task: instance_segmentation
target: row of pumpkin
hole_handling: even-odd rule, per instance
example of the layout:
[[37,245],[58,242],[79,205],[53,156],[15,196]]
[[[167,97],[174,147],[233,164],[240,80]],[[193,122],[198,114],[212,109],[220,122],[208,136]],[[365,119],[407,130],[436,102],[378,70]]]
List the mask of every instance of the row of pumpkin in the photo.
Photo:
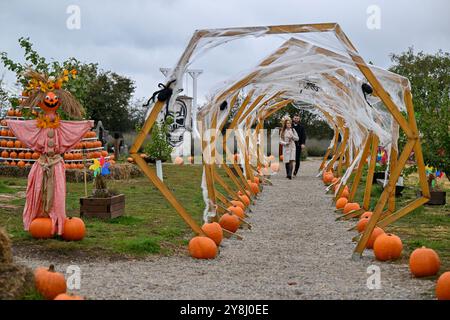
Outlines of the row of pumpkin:
[[[381,227],[375,227],[368,240],[366,246],[367,249],[372,249],[376,259],[380,261],[386,261],[397,260],[402,256],[403,246],[401,239],[397,236],[390,233],[386,233]],[[428,277],[437,275],[441,265],[439,256],[433,249],[422,247],[414,250],[409,257],[409,265],[410,271],[414,277]],[[336,202],[336,209],[340,211],[342,210],[342,214],[349,214],[361,209],[359,204],[348,200],[349,194],[349,187],[345,186],[340,197]],[[436,284],[435,293],[438,300],[450,300],[450,270],[442,274],[438,279]],[[332,185],[335,193],[339,185],[340,179],[335,177],[332,171],[324,171],[322,177],[323,181],[325,185]],[[373,213],[368,210],[360,215],[355,229],[360,233],[364,231]]]

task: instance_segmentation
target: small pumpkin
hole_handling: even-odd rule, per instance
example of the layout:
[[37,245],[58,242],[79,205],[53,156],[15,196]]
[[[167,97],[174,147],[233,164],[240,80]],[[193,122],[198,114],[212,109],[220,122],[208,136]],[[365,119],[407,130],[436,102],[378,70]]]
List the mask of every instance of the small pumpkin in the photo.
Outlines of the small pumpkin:
[[358,221],[357,226],[357,231],[360,233],[364,231],[368,222],[369,222],[370,218],[366,218],[368,217],[364,218],[363,218]]
[[244,211],[241,207],[237,206],[231,206],[227,208],[227,210],[236,215],[242,219],[246,218],[245,217]]
[[0,146],[5,148],[6,146],[7,148],[7,140],[3,139],[0,141]]
[[221,226],[223,228],[233,233],[237,231],[239,227],[240,223],[240,222],[237,216],[232,214],[226,213],[220,218],[219,223]]
[[329,172],[326,172],[323,176],[323,182],[326,184],[330,184],[332,181],[334,177],[333,173]]
[[86,230],[85,225],[82,219],[75,217],[69,217],[65,219],[63,231],[62,238],[67,241],[79,241],[83,239],[86,233]]
[[32,155],[32,153],[28,151],[28,152],[25,153],[25,159],[31,159]]
[[344,197],[339,198],[336,202],[336,209],[344,209],[344,208],[348,202],[348,199]]
[[72,153],[64,153],[64,160],[73,160],[74,156]]
[[358,203],[354,203],[350,202],[346,204],[344,208],[344,214],[346,214],[352,211],[358,210],[360,209],[360,205]]
[[84,300],[84,298],[80,296],[74,295],[70,295],[66,293],[62,293],[58,295],[52,300]]
[[219,223],[215,222],[210,222],[212,223],[207,223],[203,224],[202,229],[202,230],[206,235],[206,236],[210,238],[215,242],[217,246],[219,246],[223,239],[223,232],[222,228]]
[[254,182],[252,182],[249,180],[247,180],[248,185],[249,184],[251,192],[254,194],[258,194],[260,192],[258,184]]
[[174,164],[179,165],[183,165],[184,163],[184,161],[182,157],[177,156],[174,160]]
[[38,217],[33,220],[30,225],[29,230],[30,233],[33,238],[40,239],[45,239],[50,238],[53,236],[52,229],[52,222],[51,218],[45,217]]
[[[279,163],[277,162],[273,162],[275,163],[271,163],[270,168],[273,172],[278,172],[279,170]],[[268,175],[271,173],[269,172],[265,172],[263,168],[264,175]],[[266,168],[265,168],[266,170],[268,169]]]
[[16,166],[17,164],[14,160],[10,162],[10,166]]
[[366,247],[366,248],[371,249],[373,248],[373,245],[378,236],[379,236],[385,233],[383,229],[379,227],[375,227],[367,242]]
[[250,200],[248,196],[246,195],[239,195],[240,200],[247,208],[250,204]]
[[7,113],[8,116],[14,116],[15,114],[14,108],[13,110],[12,108],[8,110]]
[[4,149],[1,153],[1,157],[4,158],[9,158],[9,152],[5,150]]
[[380,234],[376,239],[373,246],[373,249],[376,259],[382,261],[393,260],[398,259],[401,255],[403,247],[401,239],[397,236],[393,234]]
[[363,213],[360,217],[360,219],[369,218],[371,217],[373,213],[369,211],[367,211]]
[[3,136],[8,136],[8,130],[7,129],[3,129],[0,131],[0,135]]
[[20,159],[24,159],[25,157],[25,153],[22,151],[18,153],[18,158]]
[[127,160],[129,163],[133,163],[134,161],[135,160],[131,157],[128,157]]
[[14,133],[10,130],[8,130],[8,136],[11,137],[15,137]]
[[25,167],[25,162],[23,160],[19,160],[21,161],[18,161],[17,166],[22,168]]
[[342,192],[341,197],[343,197],[348,198],[349,196],[349,190],[348,186],[345,186]]
[[15,159],[17,158],[17,152],[13,151],[11,151],[10,154],[10,158]]
[[37,152],[33,152],[32,155],[32,159],[36,159],[35,160],[39,159],[40,155],[41,154]]
[[66,292],[67,288],[65,279],[63,274],[55,271],[54,265],[50,265],[48,269],[43,267],[37,268],[34,274],[35,282],[35,286],[37,290],[45,299],[49,300],[53,300],[58,295]]
[[8,140],[10,141],[7,141],[7,145],[5,145],[9,148],[13,148],[14,146],[14,142],[12,140]]
[[438,300],[450,300],[450,271],[447,271],[440,276],[437,282],[435,290],[436,296]]
[[17,148],[21,148],[22,146],[22,144],[20,140],[16,140],[14,143],[14,147]]
[[440,268],[440,259],[437,253],[432,249],[427,248],[423,246],[422,248],[418,248],[413,251],[410,256],[409,263],[410,270],[412,274],[416,277],[423,277],[432,276],[437,274]]
[[235,206],[241,207],[244,211],[246,207],[245,206],[243,202],[235,200],[233,200],[229,202],[231,203],[231,204]]
[[216,243],[208,237],[200,236],[196,236],[190,240],[188,247],[191,256],[198,259],[212,259],[216,257],[218,251]]

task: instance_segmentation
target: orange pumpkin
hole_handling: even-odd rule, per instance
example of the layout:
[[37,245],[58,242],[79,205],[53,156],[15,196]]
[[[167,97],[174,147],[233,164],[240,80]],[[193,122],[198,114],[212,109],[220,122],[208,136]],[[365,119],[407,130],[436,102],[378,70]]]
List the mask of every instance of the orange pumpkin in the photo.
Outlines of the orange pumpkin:
[[32,155],[32,153],[30,152],[26,152],[24,157],[26,158],[24,159],[31,159]]
[[22,160],[20,160],[17,164],[17,166],[22,168],[25,167],[25,162]]
[[7,142],[7,147],[9,148],[13,148],[14,146],[14,141],[10,140]]
[[101,154],[103,157],[107,157],[108,156],[108,152],[106,150],[102,150],[101,153]]
[[40,155],[41,154],[37,152],[33,152],[32,155],[32,159],[36,159],[35,160],[39,159]]
[[253,182],[258,184],[259,186],[260,182],[261,182],[259,177],[255,176],[254,175]]
[[65,162],[64,166],[66,170],[68,169],[72,169],[71,168],[70,164],[66,163]]
[[17,164],[14,160],[10,162],[10,166],[16,166]]
[[210,238],[215,242],[217,246],[219,246],[223,239],[223,232],[222,228],[219,223],[215,222],[210,222],[212,223],[207,223],[203,224],[202,229],[202,230],[206,235],[206,236]]
[[61,103],[60,99],[59,98],[54,92],[51,91],[46,93],[46,95],[42,101],[38,103],[38,107],[46,113],[55,113],[59,107]]
[[240,223],[240,222],[237,216],[227,213],[226,213],[220,218],[219,223],[221,226],[223,228],[233,233],[237,231],[239,227]]
[[0,146],[3,147],[7,147],[7,140],[3,139],[0,141]]
[[91,149],[94,148],[94,143],[92,142],[86,142],[86,147],[87,149]]
[[17,117],[21,117],[22,115],[22,111],[20,109],[16,109],[14,113],[15,116]]
[[174,160],[174,164],[179,165],[183,165],[184,161],[182,157],[177,156]]
[[103,147],[102,146],[102,142],[100,141],[95,141],[94,143],[94,147],[97,148]]
[[237,206],[243,209],[244,210],[245,210],[245,206],[243,202],[235,200],[231,200],[233,201],[229,201],[235,206]]
[[227,208],[227,210],[236,215],[242,219],[244,219],[245,216],[244,211],[241,207],[237,206],[231,206]]
[[54,265],[50,265],[48,269],[43,267],[37,268],[34,274],[35,282],[35,286],[37,290],[42,296],[48,300],[52,300],[58,295],[66,292],[67,288],[65,279],[63,274],[55,271]]
[[377,237],[385,233],[384,230],[378,227],[375,227],[370,236],[366,245],[366,248],[371,249],[373,248],[373,245]]
[[360,205],[357,203],[347,203],[344,208],[344,214],[346,214],[352,211],[358,210],[360,209]]
[[7,115],[12,117],[13,115],[14,117],[15,113],[14,109],[10,108],[12,109],[10,109],[7,111]]
[[436,296],[438,300],[450,300],[450,271],[443,273],[439,278],[437,282],[435,290]]
[[409,263],[410,270],[412,274],[416,277],[423,277],[432,276],[437,274],[440,268],[440,259],[437,253],[432,249],[427,248],[423,246],[422,248],[418,248],[413,251],[410,256]]
[[260,192],[258,184],[254,182],[252,182],[249,180],[247,180],[248,185],[249,184],[251,192],[254,194],[258,194]]
[[8,130],[8,136],[10,137],[14,137],[14,133],[10,130]]
[[9,152],[5,150],[4,149],[1,153],[1,157],[4,158],[9,158]]
[[348,203],[348,199],[344,197],[339,198],[336,202],[336,209],[343,209],[346,205]]
[[135,160],[131,157],[128,157],[127,160],[129,163],[133,163],[134,161]]
[[84,298],[80,296],[75,295],[71,295],[64,293],[58,295],[52,300],[84,300]]
[[370,218],[371,217],[373,213],[369,211],[367,211],[363,213],[360,217],[360,219],[366,218]]
[[348,186],[345,186],[342,192],[341,197],[343,197],[348,198],[349,196],[349,190]]
[[45,239],[50,238],[53,236],[52,229],[52,221],[50,218],[46,217],[38,217],[40,218],[35,218],[31,223],[29,229],[29,231],[32,237],[38,239]]
[[65,219],[63,231],[62,238],[67,241],[79,241],[83,239],[86,233],[86,230],[85,225],[82,219],[75,217],[69,217]]
[[14,142],[15,149],[16,148],[21,148],[22,146],[22,145],[21,141],[17,140]]
[[64,153],[64,160],[73,160],[74,157],[72,153]]
[[382,261],[393,260],[398,259],[401,255],[403,247],[400,239],[398,236],[391,234],[380,234],[376,239],[374,243],[373,248],[376,259]]
[[188,247],[191,256],[198,259],[212,259],[216,257],[218,251],[216,243],[208,237],[200,236],[196,236],[190,240]]
[[83,169],[84,167],[85,166],[81,163],[78,163],[77,165],[77,169]]
[[17,158],[17,153],[15,151],[11,151],[10,154],[10,158],[15,159]]
[[325,172],[325,174],[323,176],[323,182],[326,184],[330,184],[332,181],[334,177],[333,173],[329,172]]
[[71,169],[77,169],[78,168],[76,163],[71,163],[70,166]]
[[359,233],[360,231],[360,233],[364,231],[368,222],[369,222],[370,218],[363,218],[359,220],[357,224],[357,229]]
[[250,204],[250,200],[248,196],[246,195],[239,195],[240,200],[247,208]]
[[18,158],[20,159],[24,159],[25,157],[25,153],[22,151],[18,153]]

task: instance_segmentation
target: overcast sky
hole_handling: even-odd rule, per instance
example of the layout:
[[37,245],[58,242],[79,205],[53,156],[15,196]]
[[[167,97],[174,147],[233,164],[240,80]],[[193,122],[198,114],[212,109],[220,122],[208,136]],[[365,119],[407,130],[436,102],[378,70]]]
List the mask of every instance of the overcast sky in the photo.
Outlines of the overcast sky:
[[[119,1],[12,1],[0,0],[0,51],[6,51],[14,59],[23,59],[23,54],[16,40],[22,36],[29,36],[37,49],[45,57],[63,60],[73,56],[85,62],[98,62],[102,69],[115,71],[134,80],[136,85],[135,98],[147,96],[157,89],[156,84],[165,80],[158,68],[174,66],[196,29],[283,24],[293,24],[327,22],[338,22],[366,61],[371,61],[380,67],[390,67],[389,53],[401,52],[413,45],[418,50],[434,53],[439,49],[450,52],[450,0],[413,1],[402,0],[388,1],[312,0],[306,1],[270,0],[183,0],[139,1],[135,0]],[[204,95],[211,85],[255,64],[274,49],[278,42],[273,39],[263,44],[250,41],[216,50],[193,66],[205,70],[199,79],[200,96]],[[65,25],[69,16],[66,12],[68,5],[78,5],[81,12],[81,29],[69,30]],[[367,9],[371,4],[380,7],[380,29],[369,29],[366,24],[369,17]],[[5,78],[11,83],[14,77],[0,65],[0,76],[5,73]]]

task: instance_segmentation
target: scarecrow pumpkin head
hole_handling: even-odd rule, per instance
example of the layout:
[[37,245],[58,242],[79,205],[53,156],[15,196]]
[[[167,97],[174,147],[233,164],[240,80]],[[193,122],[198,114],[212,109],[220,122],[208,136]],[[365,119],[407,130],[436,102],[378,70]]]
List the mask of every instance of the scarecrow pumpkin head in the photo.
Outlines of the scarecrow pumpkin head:
[[44,98],[38,105],[45,113],[55,113],[61,104],[61,102],[58,96],[54,92],[50,91],[51,92],[47,92]]

